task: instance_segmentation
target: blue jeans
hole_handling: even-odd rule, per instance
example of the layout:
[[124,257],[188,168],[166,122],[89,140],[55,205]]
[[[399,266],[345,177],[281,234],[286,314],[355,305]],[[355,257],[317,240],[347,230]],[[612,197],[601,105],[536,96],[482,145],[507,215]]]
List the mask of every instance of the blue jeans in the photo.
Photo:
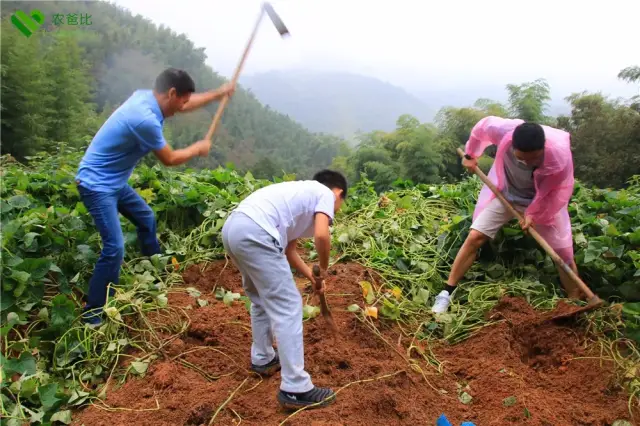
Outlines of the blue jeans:
[[149,256],[162,252],[156,236],[156,221],[152,210],[140,195],[128,185],[114,192],[98,192],[87,189],[79,184],[77,187],[82,201],[93,218],[95,224],[101,236],[103,247],[92,276],[90,280],[85,311],[104,306],[107,294],[107,287],[109,283],[118,284],[120,268],[124,258],[124,238],[118,214],[120,213],[136,226],[139,241],[143,256]]

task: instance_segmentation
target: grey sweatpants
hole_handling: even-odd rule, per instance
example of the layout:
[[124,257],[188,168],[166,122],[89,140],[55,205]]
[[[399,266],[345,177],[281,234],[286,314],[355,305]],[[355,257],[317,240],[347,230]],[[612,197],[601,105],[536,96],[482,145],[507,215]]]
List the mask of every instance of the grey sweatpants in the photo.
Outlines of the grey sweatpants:
[[283,248],[278,241],[243,213],[232,213],[223,226],[222,233],[224,248],[242,274],[244,291],[251,301],[251,321],[253,340],[251,351],[251,362],[256,365],[264,365],[271,361],[275,355],[273,345],[272,330],[277,341],[281,367],[281,390],[287,392],[307,392],[313,388],[311,378],[304,368],[303,330],[302,319],[302,297],[296,286]]

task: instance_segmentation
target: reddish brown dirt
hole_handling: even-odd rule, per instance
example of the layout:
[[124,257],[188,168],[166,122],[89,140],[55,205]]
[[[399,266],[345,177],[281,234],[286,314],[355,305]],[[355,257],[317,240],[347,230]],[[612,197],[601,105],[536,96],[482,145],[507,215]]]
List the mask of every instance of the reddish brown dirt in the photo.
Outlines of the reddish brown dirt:
[[[432,425],[443,412],[455,426],[464,421],[473,421],[477,426],[519,424],[554,426],[569,425],[610,425],[616,419],[628,419],[627,395],[612,384],[612,366],[593,359],[575,359],[589,356],[595,349],[583,346],[583,334],[573,323],[541,322],[542,314],[535,312],[523,299],[505,298],[490,314],[497,320],[504,320],[482,330],[475,336],[458,345],[436,348],[437,359],[443,363],[444,374],[439,374],[423,362],[419,363],[427,378],[410,368],[405,358],[408,339],[403,339],[396,325],[374,319],[386,343],[345,308],[353,303],[363,304],[359,281],[372,279],[366,270],[356,265],[336,265],[337,274],[327,279],[328,301],[340,332],[338,336],[330,336],[321,315],[304,323],[306,367],[316,385],[338,388],[353,383],[339,392],[336,403],[327,408],[300,412],[286,424],[296,425]],[[184,273],[185,285],[198,288],[210,305],[201,308],[187,293],[170,293],[171,306],[186,307],[191,323],[187,332],[168,346],[167,351],[174,360],[159,360],[150,365],[146,378],[130,379],[123,387],[108,392],[107,405],[123,409],[109,412],[91,406],[74,415],[74,425],[98,426],[127,425],[207,425],[217,409],[230,399],[217,415],[214,424],[225,425],[243,424],[252,425],[278,425],[290,414],[280,410],[275,399],[281,374],[262,380],[248,371],[251,336],[249,315],[242,302],[227,306],[210,294],[215,285],[241,293],[241,275],[225,261],[213,264],[203,272],[196,266]],[[474,398],[469,405],[462,404],[458,398],[459,386]],[[504,407],[503,400],[515,396],[515,405]],[[304,280],[298,280],[305,301],[307,297]],[[309,298],[309,304],[318,305],[316,298]],[[178,361],[183,360],[198,368],[189,367]]]

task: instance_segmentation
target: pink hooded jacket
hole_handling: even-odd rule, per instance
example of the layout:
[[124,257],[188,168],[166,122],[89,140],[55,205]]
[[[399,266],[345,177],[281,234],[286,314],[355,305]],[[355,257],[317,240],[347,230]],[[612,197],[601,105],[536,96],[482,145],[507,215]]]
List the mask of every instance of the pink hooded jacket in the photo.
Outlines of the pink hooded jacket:
[[[532,216],[535,228],[548,243],[557,251],[573,247],[571,224],[567,208],[574,189],[573,163],[570,145],[570,134],[564,131],[546,126],[542,126],[546,137],[543,164],[533,172],[536,194],[532,202],[525,211],[525,215]],[[485,149],[491,144],[498,146],[495,161],[487,177],[502,191],[505,187],[504,156],[506,151],[512,144],[513,129],[525,121],[518,119],[506,119],[493,116],[482,118],[474,127],[465,148],[466,153],[476,158],[481,156]],[[489,187],[483,184],[473,216],[474,220],[495,196]]]

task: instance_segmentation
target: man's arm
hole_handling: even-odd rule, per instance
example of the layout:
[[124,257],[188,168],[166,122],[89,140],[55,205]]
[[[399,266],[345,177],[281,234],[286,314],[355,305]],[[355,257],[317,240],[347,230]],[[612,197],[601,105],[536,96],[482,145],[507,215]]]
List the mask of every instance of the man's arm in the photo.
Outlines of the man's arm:
[[319,263],[322,275],[328,270],[330,251],[330,232],[329,228],[330,224],[330,219],[325,213],[315,213],[314,236],[314,242],[317,253],[318,253]]
[[235,86],[230,83],[225,83],[217,89],[209,91],[202,93],[193,93],[187,103],[183,107],[180,111],[182,113],[189,112],[202,107],[211,102],[221,100],[227,93],[230,97],[235,90]]
[[297,247],[297,240],[292,240],[294,241],[289,242],[285,251],[287,259],[291,267],[295,269],[303,275],[308,279],[313,282],[313,275],[311,270],[305,263],[299,255],[296,249]]
[[470,136],[465,146],[465,154],[474,159],[479,158],[487,147],[492,144],[498,146],[501,142],[505,134],[512,130],[525,121],[518,119],[506,119],[499,117],[489,116],[482,119],[472,128]]
[[208,153],[210,145],[210,141],[202,140],[182,149],[173,150],[168,144],[165,144],[163,148],[154,151],[154,153],[164,166],[177,166],[185,163],[195,157],[205,155]]
[[146,119],[131,129],[132,133],[137,137],[140,144],[149,150],[154,152],[157,158],[166,166],[176,166],[182,164],[199,155],[203,156],[208,154],[211,145],[211,141],[205,140],[198,141],[183,149],[173,150],[164,138],[161,124],[158,120],[152,119]]

